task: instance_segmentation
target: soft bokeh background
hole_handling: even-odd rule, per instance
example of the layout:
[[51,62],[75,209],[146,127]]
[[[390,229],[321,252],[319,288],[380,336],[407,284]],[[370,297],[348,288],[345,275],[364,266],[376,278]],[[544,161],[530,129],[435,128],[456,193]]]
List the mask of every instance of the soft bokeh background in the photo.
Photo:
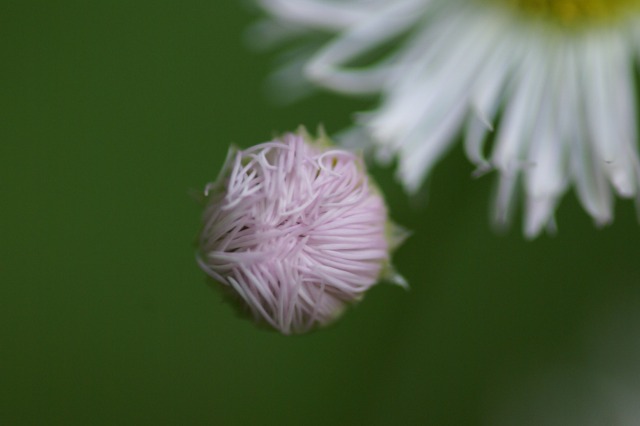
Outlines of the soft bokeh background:
[[[458,148],[439,166],[421,197],[408,199],[394,182],[392,169],[375,168],[396,220],[415,232],[397,254],[396,264],[413,286],[409,292],[385,284],[375,288],[336,325],[304,337],[285,337],[259,329],[237,316],[206,283],[194,260],[194,240],[199,227],[199,207],[188,195],[215,177],[230,143],[246,146],[269,139],[273,133],[322,122],[331,133],[348,126],[353,112],[370,108],[376,100],[352,101],[324,93],[287,107],[277,107],[265,97],[264,84],[276,55],[249,51],[244,40],[246,29],[258,16],[239,2],[214,0],[156,1],[4,1],[0,3],[0,311],[0,425],[106,424],[274,424],[463,425],[545,423],[550,419],[532,420],[543,411],[558,424],[571,424],[575,412],[583,414],[600,390],[593,375],[624,377],[625,384],[609,395],[639,396],[640,351],[623,345],[637,329],[638,314],[640,288],[639,229],[631,202],[618,202],[615,225],[597,231],[572,196],[565,199],[558,213],[559,235],[526,242],[517,224],[505,234],[496,234],[487,223],[493,175],[471,179],[472,168]],[[529,396],[538,389],[550,402]],[[618,373],[605,372],[613,364]]]

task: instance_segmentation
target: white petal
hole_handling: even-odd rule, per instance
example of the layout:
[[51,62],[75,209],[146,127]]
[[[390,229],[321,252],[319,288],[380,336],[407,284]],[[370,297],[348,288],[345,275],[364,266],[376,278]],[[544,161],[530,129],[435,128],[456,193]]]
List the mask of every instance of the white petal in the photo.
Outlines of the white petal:
[[421,15],[417,12],[424,7],[424,2],[420,0],[395,0],[358,23],[319,52],[307,65],[306,73],[309,78],[319,84],[337,91],[348,93],[368,93],[378,91],[386,80],[390,71],[388,67],[382,66],[373,67],[369,70],[365,69],[344,69],[345,64],[381,44],[400,33],[406,31]]
[[510,39],[497,41],[493,51],[487,59],[482,70],[478,75],[473,88],[470,102],[473,113],[469,118],[466,128],[466,134],[464,145],[466,156],[479,167],[478,174],[490,168],[489,163],[483,154],[484,142],[487,131],[493,131],[493,119],[499,106],[508,74],[514,67],[515,59],[521,59],[519,54],[513,52],[522,52],[518,42]]
[[[442,92],[447,93],[449,88],[461,89],[457,81],[448,80],[451,75],[448,71],[454,64],[459,67],[464,55],[445,55],[441,60],[432,52],[449,51],[452,45],[457,47],[464,48],[464,44],[468,45],[471,42],[457,31],[458,26],[443,26],[442,33],[433,36],[428,32],[419,37],[420,43],[413,45],[405,55],[409,56],[404,62],[403,73],[395,76],[386,101],[371,121],[372,132],[375,138],[390,143],[396,148],[400,147],[399,139],[406,137],[407,133],[421,120],[430,105],[440,101],[438,95]],[[469,23],[468,17],[456,16],[461,26],[465,27],[464,22]],[[414,50],[425,52],[422,59],[414,58]],[[436,29],[440,28],[435,24]]]
[[502,123],[496,139],[496,146],[492,154],[492,161],[501,174],[500,184],[496,200],[496,221],[500,224],[506,224],[513,206],[515,187],[515,183],[522,168],[529,165],[525,153],[531,139],[531,135],[540,110],[540,97],[544,90],[545,80],[546,75],[544,65],[539,61],[546,58],[531,46],[528,52],[528,56],[518,71],[518,78],[513,81],[512,95],[506,102]]
[[[406,81],[414,81],[410,86],[402,84],[393,92],[388,104],[371,123],[373,133],[376,138],[388,143],[392,143],[398,148],[405,144],[400,141],[410,136],[419,125],[428,131],[430,127],[438,127],[444,116],[454,105],[462,101],[468,104],[469,90],[474,81],[474,76],[491,50],[491,44],[497,37],[497,33],[484,34],[483,37],[467,37],[465,33],[451,34],[450,47],[455,46],[454,53],[443,56],[442,60],[429,64],[419,64],[409,69],[409,74],[413,74],[414,78],[407,77]],[[473,33],[481,28],[477,21],[471,20],[477,26],[466,29]],[[442,45],[443,50],[447,47]]]
[[571,174],[575,183],[578,197],[583,206],[600,226],[610,222],[612,217],[612,198],[610,189],[607,183],[603,168],[595,164],[594,150],[586,133],[587,126],[586,117],[578,113],[583,109],[582,92],[576,77],[579,73],[578,63],[576,56],[578,47],[569,43],[564,60],[565,71],[563,75],[564,84],[561,84],[561,98],[564,106],[558,112],[560,131],[564,140],[569,144],[570,153],[569,157]]
[[530,197],[527,199],[526,210],[527,214],[526,215],[524,233],[527,238],[532,239],[538,236],[544,227],[554,223],[552,214],[556,207],[557,199],[552,197],[540,197],[536,198]]
[[264,9],[283,20],[292,22],[299,26],[327,30],[343,30],[357,24],[368,17],[372,9],[379,8],[384,2],[383,0],[371,1],[360,1],[356,0],[346,1],[306,0],[256,0]]
[[563,107],[556,95],[556,86],[554,83],[541,99],[541,109],[530,146],[528,158],[532,165],[525,170],[525,185],[527,196],[527,207],[525,217],[525,235],[531,238],[537,236],[540,232],[550,221],[559,198],[566,188],[566,174],[563,162],[565,146],[559,136],[556,121],[556,112]]
[[630,197],[636,192],[636,181],[635,170],[637,166],[629,155],[629,141],[624,140],[625,136],[623,128],[624,117],[627,112],[622,111],[626,106],[621,105],[615,89],[616,68],[629,65],[621,56],[622,52],[618,43],[605,32],[596,37],[590,37],[587,41],[583,57],[584,77],[582,81],[589,126],[593,137],[592,141],[601,159],[603,168],[608,175],[612,183],[620,195]]
[[497,137],[496,146],[492,155],[492,162],[504,173],[514,173],[521,169],[526,158],[523,153],[527,146],[540,108],[540,96],[544,90],[546,74],[546,57],[543,52],[539,51],[539,46],[531,45],[528,48],[528,55],[517,70],[506,103],[500,130]]
[[400,160],[399,177],[409,192],[413,192],[418,189],[436,162],[452,144],[458,131],[466,109],[466,102],[461,98],[451,104],[450,109],[444,110],[438,116],[441,120],[427,123],[423,126],[419,126],[405,138],[404,145],[400,151]]

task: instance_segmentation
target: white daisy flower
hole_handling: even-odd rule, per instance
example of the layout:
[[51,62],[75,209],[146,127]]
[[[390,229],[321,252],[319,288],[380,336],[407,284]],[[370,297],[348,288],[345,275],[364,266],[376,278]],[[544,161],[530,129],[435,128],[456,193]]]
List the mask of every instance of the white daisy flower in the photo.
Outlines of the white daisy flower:
[[[324,45],[291,59],[280,73],[286,83],[296,85],[291,72],[302,62],[305,77],[313,83],[347,95],[381,94],[381,105],[375,110],[358,116],[359,129],[365,129],[381,157],[399,156],[399,177],[409,191],[418,189],[437,162],[461,134],[467,155],[480,172],[495,170],[500,174],[494,215],[499,225],[507,222],[520,186],[525,192],[524,234],[534,238],[544,229],[554,228],[554,212],[562,196],[573,187],[584,208],[600,226],[613,219],[614,194],[627,198],[638,197],[640,183],[634,67],[640,52],[640,0],[257,0],[271,17],[259,27],[260,40],[268,43],[289,38],[323,33],[331,38]],[[379,58],[357,66],[369,55]]]

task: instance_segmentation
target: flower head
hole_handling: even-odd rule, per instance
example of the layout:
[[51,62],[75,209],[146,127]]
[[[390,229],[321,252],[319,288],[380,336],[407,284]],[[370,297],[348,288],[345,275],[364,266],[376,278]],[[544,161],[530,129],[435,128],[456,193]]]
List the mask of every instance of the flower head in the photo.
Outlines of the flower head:
[[385,274],[389,274],[391,242],[386,207],[380,194],[368,178],[362,160],[355,154],[328,146],[326,139],[312,140],[303,131],[238,151],[231,151],[217,181],[207,185],[205,191],[207,203],[203,218],[204,225],[200,237],[198,262],[202,269],[238,299],[257,321],[265,323],[285,334],[306,332],[315,326],[327,324],[339,316],[346,305],[356,301]]
[[[409,191],[417,190],[435,165],[462,133],[467,157],[477,165],[479,174],[496,169],[499,175],[494,219],[499,223],[507,223],[520,187],[525,191],[525,234],[533,238],[546,228],[554,228],[554,212],[563,195],[572,187],[585,210],[601,225],[612,221],[614,194],[627,198],[640,195],[640,163],[638,157],[634,68],[640,52],[640,0],[346,0],[258,0],[272,19],[261,27],[263,41],[319,33],[334,36],[323,48],[300,49],[297,61],[304,64],[305,77],[317,84],[349,95],[372,93],[383,95],[380,108],[359,116],[359,123],[382,157],[399,156],[399,177]],[[383,58],[363,66],[353,65],[366,54]],[[485,145],[496,124],[491,149]]]

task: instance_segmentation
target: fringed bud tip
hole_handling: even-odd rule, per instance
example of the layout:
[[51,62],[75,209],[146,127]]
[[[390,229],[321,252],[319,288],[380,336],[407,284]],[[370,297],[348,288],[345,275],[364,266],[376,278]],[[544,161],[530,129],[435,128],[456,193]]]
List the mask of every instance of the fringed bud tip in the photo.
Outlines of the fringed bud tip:
[[324,133],[314,139],[302,128],[296,133],[288,133],[280,137],[244,150],[231,150],[217,180],[205,187],[205,207],[197,260],[200,266],[209,276],[222,285],[257,322],[266,324],[284,334],[304,333],[318,326],[326,325],[340,316],[346,306],[361,299],[365,292],[382,278],[406,287],[406,281],[391,268],[390,254],[407,235],[390,222],[382,195],[367,174],[361,156],[334,147]]

